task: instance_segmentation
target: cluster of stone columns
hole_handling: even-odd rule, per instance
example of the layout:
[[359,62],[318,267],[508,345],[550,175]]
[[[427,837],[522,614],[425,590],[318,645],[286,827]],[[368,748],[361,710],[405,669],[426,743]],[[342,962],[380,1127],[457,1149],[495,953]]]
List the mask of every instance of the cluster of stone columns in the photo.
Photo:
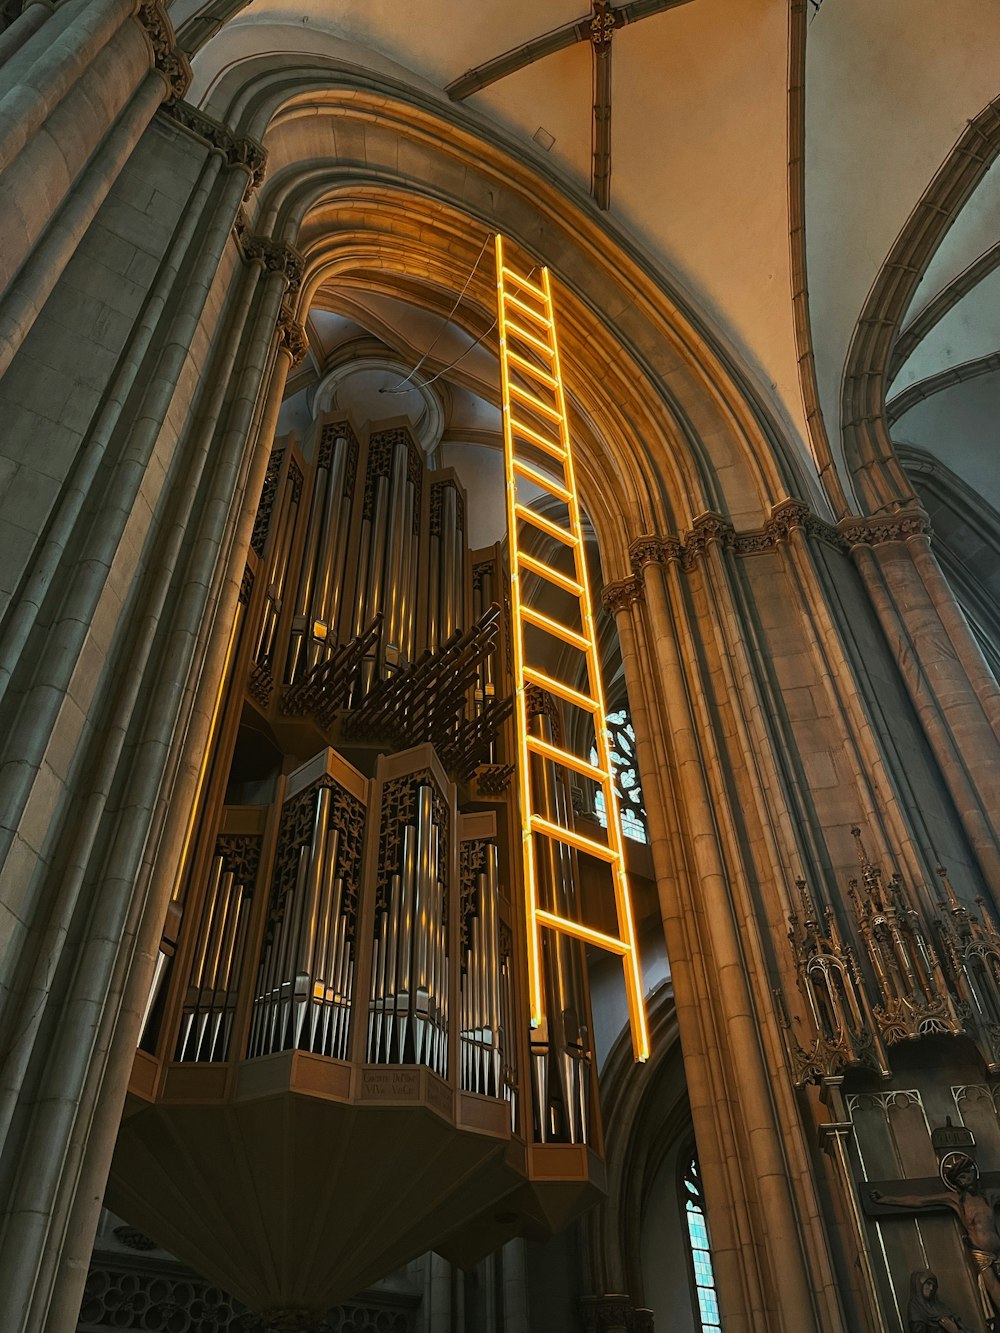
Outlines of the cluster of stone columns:
[[[159,5],[116,0],[32,4],[0,37],[0,196],[5,242],[0,269],[0,390],[8,427],[2,448],[4,593],[0,606],[0,866],[0,1307],[11,1330],[73,1329],[164,912],[209,736],[254,513],[288,367],[304,348],[294,309],[302,265],[292,250],[232,229],[245,196],[262,179],[263,151],[179,103],[191,74]],[[66,408],[52,401],[63,384]]]
[[[866,1293],[849,1270],[838,1271],[814,1171],[808,1106],[793,1093],[783,1053],[775,985],[793,1012],[798,996],[781,935],[790,906],[786,885],[803,872],[825,878],[842,853],[823,826],[823,792],[809,789],[810,747],[818,730],[836,739],[858,813],[892,860],[927,884],[934,836],[922,819],[933,785],[918,787],[859,662],[886,652],[880,622],[894,658],[974,851],[966,886],[970,896],[993,879],[994,844],[985,827],[997,747],[983,720],[995,687],[928,544],[925,525],[847,522],[837,532],[791,499],[775,507],[761,531],[737,534],[720,515],[704,515],[684,538],[645,536],[631,545],[633,576],[605,588],[605,602],[616,618],[635,731],[691,1103],[711,1219],[714,1259],[727,1328],[849,1328],[866,1308]],[[789,708],[780,670],[765,669],[784,620],[806,650],[796,658],[797,690],[819,699],[816,720]],[[840,594],[852,581],[852,555],[872,600],[860,599],[864,620],[853,619]],[[780,575],[781,584],[764,611],[776,629],[760,632],[765,582]],[[927,634],[931,607],[956,640]],[[753,563],[767,559],[758,578]]]

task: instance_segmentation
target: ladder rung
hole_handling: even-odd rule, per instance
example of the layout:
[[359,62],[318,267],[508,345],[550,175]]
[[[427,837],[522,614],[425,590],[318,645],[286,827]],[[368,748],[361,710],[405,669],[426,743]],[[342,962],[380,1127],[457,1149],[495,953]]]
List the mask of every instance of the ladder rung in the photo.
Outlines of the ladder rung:
[[536,815],[531,815],[530,820],[531,831],[563,843],[585,853],[610,863],[617,861],[617,853],[606,845],[587,838],[571,830]]
[[510,393],[516,396],[533,410],[557,422],[562,422],[562,414],[558,408],[547,404],[540,398],[510,381],[509,386]]
[[531,375],[550,388],[556,389],[558,382],[553,376],[517,353],[507,348],[507,357],[509,362],[514,362],[525,373]]
[[576,597],[581,597],[583,593],[582,585],[553,567],[542,562],[523,552],[517,551],[517,558],[518,568],[538,575]]
[[542,630],[560,639],[564,642],[582,652],[589,651],[590,641],[587,637],[573,630],[532,607],[521,604],[520,611],[522,619]]
[[601,710],[599,701],[573,688],[561,681],[531,667],[523,666],[523,676],[525,680],[552,694],[556,695],[568,703],[585,711],[595,714]]
[[526,290],[540,301],[544,303],[547,299],[545,291],[542,288],[531,282],[529,278],[521,276],[509,268],[504,266],[502,271],[504,276],[510,279],[523,289]]
[[528,734],[527,745],[530,751],[557,764],[567,767],[591,779],[602,786],[608,782],[608,776],[600,769],[581,757],[549,743],[538,737]]
[[504,302],[515,307],[544,328],[548,329],[551,325],[550,319],[543,313],[538,312],[509,292],[504,291]]
[[518,339],[522,339],[550,358],[554,358],[554,353],[551,346],[526,329],[519,325],[512,319],[507,319],[505,323],[506,331],[515,335]]
[[515,517],[534,526],[539,530],[573,548],[578,544],[577,539],[573,532],[560,526],[543,515],[522,504],[515,504]]
[[567,503],[572,499],[572,493],[548,474],[515,457],[512,462],[514,471],[541,488]]
[[532,443],[560,461],[565,460],[566,452],[561,443],[546,437],[512,416],[510,420],[512,431]]
[[537,909],[535,915],[536,921],[540,924],[577,938],[620,955],[624,955],[630,952],[630,946],[618,938],[593,929],[567,918],[558,916],[543,909]]

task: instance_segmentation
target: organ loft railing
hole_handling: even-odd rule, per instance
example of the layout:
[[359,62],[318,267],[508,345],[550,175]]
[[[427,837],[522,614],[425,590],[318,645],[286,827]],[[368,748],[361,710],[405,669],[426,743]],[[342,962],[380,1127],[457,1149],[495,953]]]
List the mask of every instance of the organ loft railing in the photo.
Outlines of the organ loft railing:
[[[358,432],[347,419],[326,415],[303,438],[275,441],[253,533],[220,709],[180,882],[168,919],[108,1191],[111,1207],[256,1310],[320,1312],[429,1247],[467,1265],[514,1235],[549,1235],[600,1196],[604,1173],[584,950],[588,943],[614,948],[625,959],[635,1000],[634,941],[624,928],[613,938],[583,927],[578,857],[593,852],[605,868],[609,900],[621,901],[619,832],[576,834],[569,791],[574,771],[603,783],[607,770],[564,747],[564,711],[580,694],[537,665],[524,670],[526,597],[511,616],[509,568],[501,545],[473,552],[467,540],[466,496],[455,472],[430,467],[404,420],[386,421]],[[530,757],[531,830],[559,830],[543,841],[526,884],[516,786],[521,731]],[[533,558],[523,543],[512,547],[522,575]],[[551,939],[536,938],[542,913]],[[546,541],[550,519],[535,524]]]

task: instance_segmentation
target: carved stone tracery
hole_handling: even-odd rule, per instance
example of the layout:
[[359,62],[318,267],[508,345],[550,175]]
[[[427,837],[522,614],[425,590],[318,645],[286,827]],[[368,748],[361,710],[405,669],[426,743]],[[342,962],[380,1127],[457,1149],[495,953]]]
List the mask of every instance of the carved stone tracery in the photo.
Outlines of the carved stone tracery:
[[1000,1071],[1000,933],[980,898],[981,918],[971,913],[958,898],[942,870],[945,898],[938,897],[936,914],[931,919],[939,944],[931,938],[916,893],[897,873],[886,879],[869,858],[858,829],[854,831],[862,874],[849,882],[848,895],[853,907],[853,939],[865,967],[860,966],[851,940],[843,936],[832,907],[819,912],[803,880],[798,885],[803,912],[789,915],[789,937],[795,959],[798,983],[808,1013],[806,1046],[793,1037],[788,1043],[798,1084],[840,1075],[850,1067],[867,1067],[889,1077],[888,1049],[901,1043],[930,1035],[966,1036],[976,1045],[989,1071]]
[[[136,1330],[162,1329],[174,1333],[274,1333],[285,1324],[280,1310],[263,1315],[254,1314],[233,1297],[175,1265],[139,1268],[127,1258],[117,1261],[105,1259],[95,1262],[89,1273],[80,1314],[79,1333],[103,1333],[106,1329]],[[416,1298],[379,1292],[331,1309],[306,1326],[317,1333],[412,1333]]]

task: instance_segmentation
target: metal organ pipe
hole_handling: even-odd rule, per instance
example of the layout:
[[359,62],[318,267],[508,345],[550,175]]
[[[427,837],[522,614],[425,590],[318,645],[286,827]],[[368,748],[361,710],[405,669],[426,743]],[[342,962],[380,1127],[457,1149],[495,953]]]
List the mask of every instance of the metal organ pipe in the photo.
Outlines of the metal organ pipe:
[[294,681],[302,664],[304,647],[312,637],[313,592],[315,572],[321,546],[321,532],[329,489],[329,471],[321,457],[316,468],[304,549],[293,616],[285,674],[286,683]]
[[[548,931],[543,936],[545,1014],[542,1024],[531,1033],[531,1055],[537,1136],[543,1141],[588,1142],[589,1130],[590,1054],[582,943],[560,932]],[[575,917],[576,858],[572,850],[549,839],[535,839],[538,903],[554,914],[565,917]],[[552,762],[532,755],[531,776],[535,806],[546,819],[566,825],[572,823],[565,786]],[[533,733],[551,745],[555,736],[552,721],[540,701],[539,709],[529,717]]]
[[247,931],[251,886],[242,882],[233,869],[227,868],[225,856],[218,851],[212,860],[202,902],[197,946],[191,964],[175,1058],[180,1061],[213,1061],[227,1058]]
[[400,866],[388,876],[374,925],[369,1022],[368,1060],[373,1063],[424,1063],[445,1078],[447,1074],[448,1000],[448,932],[445,890],[440,862],[440,831],[434,819],[434,788],[424,782],[416,787],[415,814],[399,831],[401,851]]
[[285,476],[276,526],[271,541],[269,579],[256,650],[254,657],[258,665],[271,669],[279,624],[285,599],[285,589],[291,558],[291,548],[301,491],[302,477],[294,463],[290,463]]
[[[327,486],[327,497],[316,581],[316,591],[312,615],[312,630],[314,637],[309,666],[315,665],[324,655],[323,649],[338,638],[337,630],[346,561],[346,547],[350,518],[350,489],[348,471],[351,443],[346,435],[340,434],[334,438],[331,448],[331,464]],[[325,636],[322,640],[315,635],[317,625],[325,626]]]
[[[123,1123],[116,1169],[126,1195],[157,1217],[176,1177],[176,1236],[194,1236],[184,1190],[213,1190],[241,1243],[223,1248],[203,1217],[199,1244],[223,1279],[243,1284],[255,1310],[292,1309],[289,1300],[327,1309],[336,1283],[351,1291],[371,1280],[371,1253],[386,1272],[438,1240],[463,1265],[508,1227],[496,1208],[515,1191],[526,1193],[523,1217],[546,1227],[574,1211],[598,1184],[587,1152],[591,1064],[581,945],[563,935],[544,943],[546,1027],[528,1038],[518,885],[501,886],[511,799],[511,753],[504,730],[510,689],[500,547],[483,553],[471,578],[463,491],[453,471],[430,473],[409,432],[393,422],[358,441],[347,424],[320,421],[311,465],[290,438],[272,456],[248,562],[246,631],[237,638],[191,853],[182,932],[136,1066],[135,1091],[156,1113],[152,1122],[141,1107]],[[540,865],[540,900],[558,915],[573,915],[575,858],[558,850]],[[556,769],[539,761],[532,775],[554,821],[569,824],[567,788]],[[170,1116],[156,1192],[149,1193],[148,1146]],[[234,1174],[227,1145],[238,1131],[250,1170]],[[360,1230],[330,1196],[339,1190],[359,1201]],[[337,1144],[330,1172],[310,1169],[321,1144]],[[429,1147],[443,1168],[412,1189]],[[377,1143],[389,1106],[404,1132]],[[468,1225],[442,1233],[454,1201]],[[199,1131],[178,1105],[198,1103]],[[508,1132],[529,1140],[509,1153]],[[379,1187],[371,1193],[372,1153]],[[255,1205],[244,1218],[248,1186]]]
[[503,1047],[506,1040],[501,1020],[501,957],[499,941],[499,887],[497,846],[490,842],[473,843],[481,867],[475,871],[470,903],[464,905],[468,912],[468,936],[462,985],[462,1085],[467,1091],[501,1097]]
[[399,583],[404,535],[401,530],[407,457],[405,445],[399,440],[391,448],[387,526],[383,535],[385,554],[383,569],[384,586],[381,593],[385,616],[383,643],[383,660],[385,665],[395,667],[399,662],[401,629],[400,602],[403,593]]
[[404,487],[403,528],[403,555],[400,574],[401,604],[400,652],[405,664],[414,660],[416,643],[416,604],[415,589],[419,551],[415,526],[419,518],[415,511],[417,500],[416,488],[407,468]]
[[335,427],[324,427],[321,432],[308,525],[295,605],[286,668],[286,683],[294,682],[303,667],[312,668],[329,655],[330,649],[338,641],[337,620],[345,561],[344,551],[349,523],[348,466],[351,442],[344,430],[337,433]]
[[434,483],[432,489],[433,502],[432,519],[431,581],[435,603],[435,624],[438,642],[445,642],[453,633],[465,627],[465,578],[466,552],[462,514],[462,503],[456,483],[450,479]]
[[284,860],[296,858],[295,878],[282,894],[279,886],[272,902],[270,928],[262,949],[249,1046],[250,1057],[294,1047],[341,1059],[346,1058],[353,959],[342,860],[342,833],[331,825],[333,790],[326,784],[305,793],[314,806],[311,835],[296,851],[279,848],[278,876]]

